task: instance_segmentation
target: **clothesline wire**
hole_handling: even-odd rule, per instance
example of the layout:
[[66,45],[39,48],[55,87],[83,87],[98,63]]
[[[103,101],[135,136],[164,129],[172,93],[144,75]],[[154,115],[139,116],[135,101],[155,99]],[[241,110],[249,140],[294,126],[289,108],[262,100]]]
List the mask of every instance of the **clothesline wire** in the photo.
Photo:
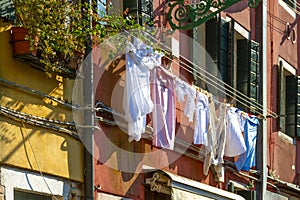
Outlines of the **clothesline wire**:
[[[246,101],[246,100],[237,95],[233,92],[225,87],[225,88],[223,89],[227,90],[228,93],[232,93],[234,96],[230,95],[227,94],[227,97],[228,96],[245,106],[251,108],[251,107],[252,106],[252,108],[255,107],[259,110],[263,111],[260,104],[258,104],[260,107],[253,105],[254,104],[250,105],[248,105],[243,102],[239,100],[240,99]],[[208,80],[204,79],[198,75],[196,76],[208,84],[212,86],[226,95],[226,94],[225,92],[218,87],[213,84],[215,84],[222,87],[220,88],[223,88],[224,86],[219,84],[218,81],[219,82],[224,83],[218,79],[217,80],[218,82],[215,81],[211,80],[213,82],[209,82]],[[182,67],[183,67],[180,63],[181,63],[188,67],[184,67],[186,71],[193,73],[194,68],[193,68],[186,64],[182,62],[178,63],[177,64]],[[210,76],[214,79],[216,79],[216,77],[211,74],[210,74],[206,71],[204,71],[206,74]],[[228,85],[229,88],[232,88],[232,90],[236,90],[235,89]],[[168,59],[173,61],[173,59],[169,57],[168,58]],[[250,98],[246,96],[244,97],[248,98],[250,101]],[[203,69],[199,68],[199,69],[203,71]],[[236,96],[239,98],[239,99],[238,99],[235,96]],[[190,70],[188,69],[192,69],[192,71]],[[260,113],[258,114],[262,114],[262,115],[264,114]],[[276,114],[275,116],[272,117],[276,117]],[[201,75],[198,71],[197,73],[199,73]],[[194,62],[193,64],[195,65]]]
[[[224,87],[226,91],[233,94],[234,95],[226,95],[228,96],[240,103],[245,105],[247,107],[252,108],[254,107],[262,111],[263,111],[263,106],[257,102],[251,102],[251,106],[241,102],[239,99],[241,99],[245,101],[251,101],[251,99],[246,95],[237,90],[229,85],[225,83],[221,80],[217,78],[212,74],[208,72],[207,71],[183,56],[180,56],[187,61],[195,67],[205,73],[207,76],[211,78],[211,79],[204,79],[198,75],[196,76],[208,84],[212,86],[218,90],[226,94],[224,91],[217,87],[218,86]],[[173,51],[168,47],[167,47],[161,42],[155,38],[150,34],[146,32],[142,32],[145,33],[157,42],[165,46],[162,46],[166,48],[170,51]],[[195,69],[183,62],[180,62],[179,65],[182,66],[182,64],[186,65],[188,68],[192,70],[193,71],[188,70],[192,75]],[[277,114],[267,108],[267,112],[273,117],[276,118]],[[137,37],[125,30],[125,32],[132,36],[137,38]],[[173,62],[174,62],[172,58],[165,56],[166,57]],[[197,72],[198,74],[203,75],[198,70]],[[148,38],[145,38],[149,41],[152,41]],[[216,84],[217,86],[213,85]],[[246,98],[247,100],[243,99]],[[216,80],[212,80],[212,79],[214,79]],[[260,113],[260,114],[264,115],[261,113]]]
[[[251,101],[252,107],[255,107],[262,111],[263,111],[263,106],[257,102],[252,100],[251,98],[239,91],[234,88],[228,84],[227,84],[212,74],[208,72],[204,69],[198,65],[191,61],[185,57],[181,55],[180,55],[183,59],[187,61],[195,67],[205,73],[204,75],[206,75],[216,80],[214,83],[221,87],[224,87],[227,92],[231,93],[235,96],[238,98],[233,97],[230,97],[238,101],[238,99],[237,98],[244,100],[243,97],[245,98],[249,101]],[[267,108],[267,111],[272,117],[277,118],[277,114]],[[150,34],[146,32],[145,33],[153,39],[161,44],[164,44],[162,43]],[[183,62],[181,62],[178,64],[182,63],[192,70],[191,74],[193,74],[193,72],[194,68],[190,66]],[[169,51],[173,51],[170,48],[170,47],[164,45],[163,47],[166,47]],[[205,80],[204,80],[203,81],[207,83],[209,82]],[[220,84],[216,83],[219,82],[220,82]],[[213,85],[211,82],[210,85]],[[211,80],[209,79],[208,79],[209,81]],[[228,89],[226,88],[227,86],[228,88]],[[232,89],[234,91],[231,91]],[[227,94],[225,93],[224,93],[225,95]],[[247,107],[251,108],[248,106],[247,106]],[[199,74],[201,75],[200,72]],[[229,90],[230,88],[231,90]],[[240,95],[237,95],[238,94]]]
[[[212,85],[213,87],[222,92],[225,94],[225,92],[221,89],[218,87],[214,85]],[[249,107],[247,104],[241,101],[237,100],[238,102],[244,106]],[[185,67],[184,66],[180,66],[182,67],[187,71],[191,73],[191,71]],[[197,77],[203,80],[205,79],[201,77],[197,75],[196,74]],[[227,94],[227,96],[231,97],[232,98],[234,97],[232,96]],[[176,70],[177,72],[179,71],[177,70]],[[260,112],[259,114],[261,114]],[[215,102],[215,99],[214,100]]]
[[[239,99],[234,97],[234,92],[233,92],[229,90],[225,88],[227,87],[223,88],[226,90],[224,91],[223,89],[221,85],[215,82],[211,83],[210,81],[206,81],[203,77],[198,75],[198,74],[202,75],[198,72],[195,73],[199,73],[195,75],[200,79],[207,82],[208,84],[224,94],[234,99],[238,102],[244,106],[251,108],[251,106],[258,109],[258,110],[262,111],[262,108],[259,107],[254,105],[249,105],[245,103],[246,101],[246,100],[241,98],[240,96]],[[184,67],[188,65],[183,66],[184,65],[180,65],[180,67],[183,67],[182,68],[190,73],[192,73],[194,72],[190,69],[186,67]],[[172,59],[170,58],[166,56],[169,60]],[[215,83],[216,83],[216,85],[212,84]],[[260,111],[259,114],[262,114]],[[217,87],[220,86],[221,86],[221,87]],[[225,92],[227,91],[228,93]],[[242,100],[239,100],[240,99]]]

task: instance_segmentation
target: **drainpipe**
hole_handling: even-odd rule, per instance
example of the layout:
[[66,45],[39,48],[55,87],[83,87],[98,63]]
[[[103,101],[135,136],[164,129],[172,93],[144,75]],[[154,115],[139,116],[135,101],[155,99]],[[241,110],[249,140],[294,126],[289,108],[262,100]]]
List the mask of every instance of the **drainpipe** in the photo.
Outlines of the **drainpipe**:
[[[267,114],[267,87],[268,89],[267,80],[267,26],[267,10],[268,0],[263,0],[261,3],[261,20],[260,24],[259,22],[261,29],[260,39],[261,43],[261,51],[262,81],[262,96],[263,114],[266,118]],[[258,199],[265,199],[267,186],[267,119],[263,120],[262,119],[261,135],[260,140],[258,144],[260,147],[258,153],[260,156],[257,157],[260,159],[256,160],[261,163],[257,163],[260,171],[261,171],[261,175],[257,190],[258,191],[257,195]]]
[[[82,136],[83,143],[85,148],[84,149],[84,200],[94,200],[94,127],[95,125],[94,120],[95,116],[94,105],[94,90],[93,71],[93,67],[92,44],[92,36],[89,36],[86,45],[86,55],[83,68],[84,77],[83,82],[83,96],[84,116],[84,120],[83,122],[85,126]],[[91,0],[83,0],[83,3],[88,3],[86,4],[92,5]],[[92,27],[92,19],[90,16],[88,27]]]

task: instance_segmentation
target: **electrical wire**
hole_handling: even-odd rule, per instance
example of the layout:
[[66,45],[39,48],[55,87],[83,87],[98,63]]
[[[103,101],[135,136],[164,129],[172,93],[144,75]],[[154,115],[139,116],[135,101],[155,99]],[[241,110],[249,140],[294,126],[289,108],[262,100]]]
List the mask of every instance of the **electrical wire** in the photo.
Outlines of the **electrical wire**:
[[9,86],[17,88],[30,93],[40,96],[44,98],[47,98],[61,104],[62,105],[66,106],[68,108],[74,108],[76,107],[72,106],[73,105],[62,100],[56,98],[52,96],[39,91],[33,89],[26,86],[21,85],[10,81],[2,78],[0,78],[0,82],[5,85],[9,85]]
[[57,125],[49,123],[43,122],[45,121],[40,121],[36,119],[34,119],[31,115],[23,113],[24,114],[20,114],[15,111],[11,109],[0,106],[0,114],[1,114],[15,120],[15,121],[24,122],[31,125],[43,127],[44,128],[53,130],[68,134],[74,138],[79,140],[79,136],[75,133],[72,131]]
[[[234,95],[230,95],[226,94],[229,96],[233,99],[239,102],[247,107],[252,108],[254,107],[261,111],[263,111],[263,106],[257,102],[251,102],[251,98],[237,90],[216,77],[212,74],[208,72],[204,69],[193,62],[190,61],[190,60],[183,56],[180,56],[194,66],[194,68],[190,66],[183,62],[177,63],[179,66],[183,67],[182,64],[185,65],[185,70],[190,69],[192,70],[188,70],[189,73],[194,74],[194,73],[195,68],[197,69],[201,70],[203,74],[207,76],[210,78],[206,79],[205,79],[199,76],[199,75],[203,75],[197,71],[195,72],[200,74],[196,76],[201,79],[208,84],[212,86],[216,89],[224,93],[225,92],[221,89],[223,88],[228,92]],[[142,32],[145,33],[150,37],[161,45],[166,48],[170,51],[173,51],[167,46],[166,46],[161,42],[155,38],[150,34],[146,32]],[[272,111],[267,108],[267,111],[271,117],[276,118],[278,117],[278,115]],[[253,104],[250,106],[242,102],[240,101],[243,100],[246,102],[250,102]],[[128,32],[128,31],[125,30],[123,31],[130,35],[137,38],[137,37]],[[168,59],[173,61],[173,59],[167,56],[166,56]],[[150,39],[146,37],[147,40],[151,42],[151,40]],[[263,115],[263,112],[259,114]]]
[[66,126],[75,126],[75,123],[73,122],[65,122],[58,120],[53,120],[49,119],[36,116],[32,116],[34,115],[24,113],[10,109],[6,107],[0,105],[0,110],[4,110],[9,111],[15,114],[27,117],[29,117],[36,120],[40,121],[44,121],[44,122],[56,124]]
[[73,122],[65,122],[58,120],[53,120],[40,117],[31,115],[32,114],[28,114],[18,111],[16,111],[7,107],[1,106],[0,104],[0,110],[2,110],[10,112],[16,115],[25,116],[23,117],[29,118],[40,121],[45,121],[45,122],[57,124],[67,126],[75,126],[75,123]]
[[36,157],[36,155],[30,140],[30,136],[29,138],[28,135],[27,130],[23,122],[21,122],[25,133],[27,139],[30,147],[33,154],[34,159],[38,168],[38,170],[43,179],[43,180],[52,196],[55,200],[59,200],[53,193],[49,185],[44,176],[43,172],[42,172]]

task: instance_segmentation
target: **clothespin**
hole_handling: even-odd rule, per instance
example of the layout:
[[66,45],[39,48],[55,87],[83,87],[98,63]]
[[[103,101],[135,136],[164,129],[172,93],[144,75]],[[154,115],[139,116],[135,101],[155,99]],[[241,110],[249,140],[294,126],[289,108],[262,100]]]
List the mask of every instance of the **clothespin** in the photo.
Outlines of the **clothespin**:
[[258,119],[262,119],[265,120],[267,118],[260,114],[256,116]]

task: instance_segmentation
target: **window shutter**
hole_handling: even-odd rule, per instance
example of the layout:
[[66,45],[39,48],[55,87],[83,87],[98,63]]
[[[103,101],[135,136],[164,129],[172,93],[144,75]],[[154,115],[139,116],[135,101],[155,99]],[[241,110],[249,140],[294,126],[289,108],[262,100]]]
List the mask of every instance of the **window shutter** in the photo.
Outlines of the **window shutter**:
[[282,62],[281,61],[279,62],[278,71],[278,107],[279,114],[278,123],[279,129],[280,131],[284,131],[285,127],[285,92],[285,87],[284,70]]
[[[205,47],[207,52],[206,63],[206,70],[212,74],[226,83],[228,83],[228,79],[229,75],[228,74],[229,68],[228,64],[229,54],[229,42],[230,44],[229,35],[229,23],[223,20],[218,16],[206,22],[206,40]],[[211,87],[207,89],[214,94],[219,93],[220,96],[226,96],[215,89]]]
[[4,18],[11,21],[15,21],[15,9],[13,4],[13,0],[1,0],[0,7],[0,17],[3,18]]
[[207,63],[206,62],[207,66],[208,67],[212,65],[217,65],[218,63],[218,40],[219,42],[218,33],[218,18],[216,17],[206,22],[206,28],[205,32],[206,36],[206,40],[205,47],[207,52],[211,58],[213,62],[214,63],[210,63],[211,60],[210,59],[206,59]]
[[296,79],[297,86],[296,87],[297,89],[296,96],[295,96],[297,104],[296,105],[296,135],[299,139],[300,137],[300,77],[299,75]]
[[225,83],[228,83],[228,76],[229,68],[228,64],[229,56],[228,51],[229,53],[229,45],[230,41],[229,36],[229,22],[227,22],[223,20],[221,20],[220,33],[220,45],[219,62],[219,66],[218,66],[222,79]]
[[286,76],[286,118],[286,123],[285,134],[286,134],[293,138],[295,137],[296,123],[296,99],[298,91],[297,90],[297,86],[298,86],[296,77],[292,75],[288,76]]
[[[205,48],[207,53],[205,58],[206,62],[206,68],[207,72],[215,76],[215,77],[219,77],[218,74],[218,67],[217,69],[218,63],[218,51],[219,47],[218,45],[219,39],[219,35],[218,33],[219,27],[218,19],[219,18],[215,17],[205,23]],[[213,94],[216,95],[218,94],[218,90],[212,86],[208,84],[207,86],[207,90]]]
[[[237,41],[237,89],[244,94],[250,98],[250,101],[243,101],[243,103],[237,103],[237,106],[241,108],[246,111],[250,112],[254,114],[258,111],[254,106],[259,100],[259,93],[260,77],[259,70],[260,72],[259,57],[259,43],[251,40],[250,41],[246,39],[242,39]],[[242,105],[247,103],[247,107],[246,105]]]
[[250,69],[249,80],[249,87],[250,107],[250,112],[255,114],[255,113],[259,111],[253,107],[254,103],[258,103],[260,91],[259,85],[260,87],[260,67],[259,63],[260,59],[259,56],[260,48],[259,43],[256,42],[251,40],[250,43],[250,66],[249,71]]
[[[243,39],[241,40],[237,40],[237,90],[247,96],[248,96],[249,91],[248,87],[248,83],[249,79],[248,80],[249,74],[249,43],[247,39]],[[240,108],[245,111],[248,111],[247,107],[239,102],[237,102],[237,107]],[[243,101],[244,105],[246,102]]]

